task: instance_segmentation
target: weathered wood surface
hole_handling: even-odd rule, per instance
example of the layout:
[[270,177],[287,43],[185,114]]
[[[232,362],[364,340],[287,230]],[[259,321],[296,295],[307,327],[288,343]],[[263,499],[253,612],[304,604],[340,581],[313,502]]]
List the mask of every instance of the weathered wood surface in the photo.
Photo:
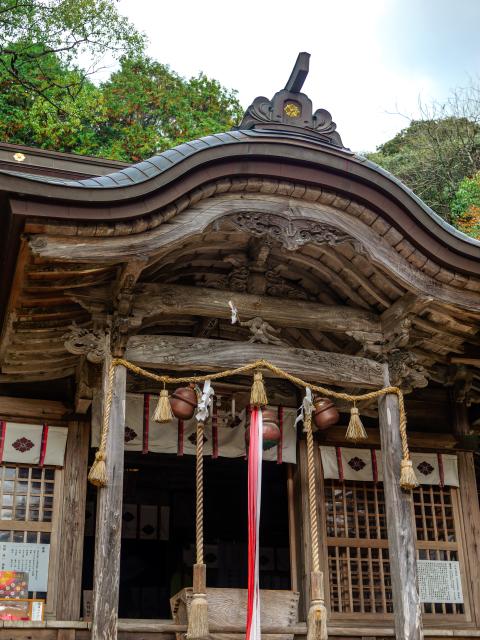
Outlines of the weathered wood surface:
[[[95,549],[93,605],[92,640],[117,640],[117,630],[120,568],[121,526],[124,462],[124,441],[126,382],[126,370],[122,367],[117,367],[115,371],[109,433],[106,452],[106,461],[108,482],[107,486],[98,490]],[[103,400],[106,396],[106,388],[110,358],[107,357],[104,364],[102,398],[96,390],[94,396],[93,420],[101,420]]]
[[[458,454],[459,490],[460,496],[462,527],[465,538],[465,563],[469,578],[467,587],[471,590],[472,617],[480,626],[480,510],[478,497],[474,453],[463,452]],[[451,400],[454,417],[454,432],[460,436],[469,434],[470,430],[467,406],[463,403],[458,402],[454,391],[451,395]]]
[[410,292],[405,294],[400,298],[385,311],[383,312],[381,317],[382,325],[389,330],[395,327],[395,324],[410,314],[417,314],[420,312],[433,301],[433,297],[417,295]]
[[[399,477],[402,452],[399,428],[399,409],[397,395],[389,394],[379,399],[379,422],[384,473],[384,484],[387,525],[395,630],[396,640],[423,640],[422,618],[417,583],[417,571],[415,541],[415,527],[411,492],[403,492],[399,484]],[[385,368],[385,387],[390,383],[387,364]]]
[[[225,629],[229,627],[239,631],[245,629],[247,605],[247,590],[238,588],[207,588],[208,612],[209,626]],[[260,589],[260,595],[262,618],[262,626],[268,627],[287,628],[296,624],[298,620],[298,600],[299,594],[288,590],[282,590]],[[170,599],[173,619],[178,624],[187,624],[192,598],[192,588],[184,588]]]
[[288,464],[287,467],[287,488],[288,510],[289,545],[291,588],[291,589],[297,592],[299,588],[298,583],[297,544],[298,536],[296,525],[295,510],[294,478],[293,467],[296,465]]
[[[174,218],[168,225],[162,224],[147,233],[139,233],[128,238],[128,242],[118,237],[82,237],[82,243],[77,242],[77,237],[40,235],[32,240],[30,246],[35,254],[56,259],[91,260],[114,263],[129,258],[160,252],[170,245],[184,241],[190,236],[203,233],[212,223],[220,224],[220,220],[227,218],[234,221],[238,228],[238,215],[246,214],[251,217],[260,214],[264,222],[260,231],[257,226],[250,229],[244,220],[241,229],[257,235],[270,235],[283,244],[287,243],[290,250],[308,244],[325,244],[333,246],[350,238],[361,253],[368,256],[372,263],[389,273],[398,283],[420,295],[431,296],[436,300],[477,311],[480,305],[480,295],[474,291],[470,291],[449,285],[428,275],[405,258],[372,226],[340,209],[320,205],[300,199],[279,197],[275,195],[250,193],[240,197],[227,194],[199,202]],[[304,231],[306,221],[316,225],[319,231],[315,234]],[[322,225],[327,225],[329,234],[327,239]]]
[[465,562],[469,577],[469,584],[464,586],[471,588],[472,617],[480,627],[480,514],[474,458],[474,453],[460,452],[458,456],[458,465],[460,492],[462,528],[465,535]]
[[[383,366],[377,362],[365,358],[304,349],[298,349],[278,346],[174,336],[150,335],[132,336],[128,341],[125,358],[141,366],[179,370],[212,371],[239,367],[261,358],[266,360],[294,375],[309,380],[332,384],[341,384],[347,386],[361,385],[367,387],[383,387]],[[267,370],[264,375],[269,375]]]
[[306,444],[305,440],[301,440],[298,444],[298,455],[294,478],[295,503],[296,507],[296,528],[298,532],[297,553],[299,572],[298,576],[300,591],[299,611],[301,620],[306,620],[309,606],[310,584],[310,579],[312,568],[311,540],[309,522],[308,484],[307,471],[307,459]]
[[[458,438],[452,434],[444,433],[433,433],[411,432],[409,431],[408,435],[410,450],[418,449],[424,451],[430,450],[435,451],[453,451],[457,450],[458,442]],[[319,433],[320,445],[329,446],[352,446],[345,440],[345,436],[347,426],[334,426]],[[378,429],[366,428],[367,439],[361,442],[361,446],[369,447],[374,446],[380,446],[380,434]]]
[[476,358],[462,357],[453,356],[451,359],[452,364],[462,364],[469,365],[475,367],[480,368],[480,358]]
[[141,284],[136,287],[133,308],[133,315],[144,320],[161,315],[192,315],[213,318],[230,318],[231,312],[228,303],[231,299],[236,306],[241,320],[259,316],[279,327],[299,327],[336,332],[363,331],[381,335],[381,328],[379,319],[374,313],[346,306],[324,305],[306,301],[262,296],[200,287],[158,284]]
[[[0,621],[0,640],[61,640],[60,631],[75,632],[74,640],[91,640],[90,623],[83,622],[55,621],[48,620],[41,623],[33,623],[14,621]],[[186,633],[187,625],[177,625],[167,620],[134,620],[120,619],[118,622],[119,640],[173,640],[175,633]],[[353,625],[344,624],[329,625],[328,630],[329,637],[342,638],[350,638],[358,640],[393,638],[395,634],[393,627],[369,626],[357,623]],[[440,640],[444,638],[455,638],[459,640],[471,638],[480,638],[480,630],[473,628],[462,628],[452,624],[452,628],[425,628],[424,637],[434,640]],[[238,626],[234,627],[223,625],[211,628],[212,633],[236,633],[241,636],[243,627]],[[277,626],[262,626],[262,636],[269,634],[284,635],[286,628]],[[297,623],[286,630],[298,637],[306,636],[306,624]]]
[[65,458],[63,500],[60,529],[61,533],[58,563],[58,580],[56,614],[58,619],[67,620],[77,620],[80,616],[80,610],[84,535],[87,470],[89,443],[89,424],[84,422],[71,422],[69,426]]
[[58,640],[58,630],[41,628],[10,628],[6,627],[4,628],[0,628],[0,640]]
[[[261,178],[247,179],[243,176],[210,184],[189,194],[148,220],[139,218],[112,224],[96,223],[91,226],[75,223],[59,226],[52,222],[28,221],[27,238],[44,229],[58,249],[53,236],[70,235],[63,261],[37,260],[26,246],[27,265],[18,264],[19,294],[9,311],[2,345],[4,370],[0,375],[0,382],[51,380],[72,375],[78,362],[65,359],[62,337],[73,320],[80,326],[87,326],[92,317],[74,299],[99,286],[109,290],[110,313],[118,307],[117,325],[126,332],[137,331],[130,310],[131,283],[138,275],[144,258],[148,259],[144,274],[145,281],[171,284],[189,282],[204,286],[280,297],[289,300],[296,297],[338,307],[343,304],[378,313],[391,308],[410,288],[415,295],[435,298],[421,317],[414,310],[411,335],[415,353],[432,378],[442,385],[451,355],[460,357],[463,343],[475,343],[480,303],[480,281],[446,269],[405,240],[397,228],[389,227],[379,214],[352,200],[298,183]],[[354,354],[362,337],[368,347],[379,346],[372,334],[351,336],[285,326],[281,333],[285,342],[303,348]],[[360,237],[353,229],[356,224],[373,238],[387,244],[394,257],[410,270],[425,280],[422,292],[398,279],[389,266],[376,264],[377,240],[370,244],[371,252],[366,250]],[[160,332],[198,335],[203,321],[194,316],[165,315],[151,320],[151,333],[158,324]],[[106,244],[117,243],[116,254],[109,265],[98,261],[104,259]],[[462,296],[476,297],[475,311],[460,310]],[[430,285],[432,281],[442,293],[451,292],[448,304],[439,303]],[[236,329],[222,322],[222,338],[235,337]],[[84,262],[74,262],[74,252],[80,250],[89,253]],[[161,236],[163,244],[158,252],[150,244]],[[125,251],[139,241],[130,258]],[[470,358],[476,354],[465,348],[465,357]],[[177,231],[183,233],[181,243],[175,240]],[[472,393],[477,397],[478,373]],[[89,399],[81,397],[83,408]],[[284,250],[287,244],[296,250]],[[207,219],[212,212],[211,225]]]
[[11,418],[13,420],[25,419],[33,423],[41,424],[46,421],[52,424],[62,424],[65,420],[65,418],[73,409],[64,403],[59,401],[45,400],[37,400],[29,398],[20,398],[4,396],[0,396],[0,416],[5,419]]

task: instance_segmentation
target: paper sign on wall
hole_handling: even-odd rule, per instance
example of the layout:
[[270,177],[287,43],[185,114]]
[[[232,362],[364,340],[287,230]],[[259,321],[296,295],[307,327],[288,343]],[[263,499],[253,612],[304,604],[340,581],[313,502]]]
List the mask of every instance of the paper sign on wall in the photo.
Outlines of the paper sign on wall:
[[48,587],[48,575],[50,544],[24,543],[15,543],[8,542],[4,543],[0,543],[0,571],[20,571],[28,574],[28,587],[29,591],[33,591],[46,592]]
[[420,602],[431,603],[464,603],[463,597],[459,563],[458,561],[442,561],[420,560],[417,563]]

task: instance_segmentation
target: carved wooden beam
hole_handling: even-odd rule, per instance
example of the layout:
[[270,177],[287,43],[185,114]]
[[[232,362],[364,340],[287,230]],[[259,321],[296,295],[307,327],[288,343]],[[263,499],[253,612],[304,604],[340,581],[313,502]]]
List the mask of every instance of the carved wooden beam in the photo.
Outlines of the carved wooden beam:
[[382,324],[387,327],[393,326],[394,324],[410,314],[416,315],[420,312],[434,300],[434,298],[430,296],[423,296],[408,292],[391,305],[382,315]]
[[128,260],[121,268],[113,288],[113,306],[114,310],[112,318],[112,353],[116,356],[122,356],[132,325],[132,316],[131,312],[134,299],[134,291],[135,285],[146,265],[146,259],[142,258]]
[[[69,237],[51,236],[47,234],[34,236],[29,243],[33,253],[46,258],[93,261],[110,264],[142,255],[160,255],[174,245],[194,236],[204,233],[210,225],[228,223],[234,228],[254,236],[271,238],[288,250],[296,250],[307,244],[335,247],[340,244],[349,243],[358,252],[387,273],[395,280],[396,284],[423,296],[431,296],[437,301],[477,312],[480,302],[480,293],[440,282],[412,265],[393,248],[386,239],[359,219],[349,215],[345,211],[298,199],[269,195],[267,200],[263,194],[250,193],[247,197],[238,197],[230,194],[200,201],[169,221],[168,225],[162,224],[147,233],[139,233],[128,236],[128,240],[121,237],[82,237],[82,243],[74,236]],[[202,240],[199,240],[199,252],[202,248]]]
[[165,368],[172,370],[214,371],[239,367],[259,359],[267,360],[296,376],[312,381],[343,386],[383,387],[383,366],[379,363],[365,358],[304,349],[298,349],[278,346],[174,336],[148,335],[133,336],[128,341],[125,357],[139,365],[152,368]]
[[430,337],[429,333],[421,334],[413,325],[415,316],[432,302],[433,298],[418,295],[408,292],[400,298],[393,304],[379,317],[381,325],[381,339],[372,339],[372,335],[360,331],[352,330],[347,334],[363,344],[361,353],[375,357],[379,361],[388,362],[390,369],[392,384],[401,387],[405,393],[409,393],[415,388],[421,388],[428,385],[428,374],[424,366],[420,363],[417,355],[412,350],[423,343],[424,339]]
[[228,303],[231,299],[237,307],[241,321],[258,316],[278,327],[296,327],[336,332],[343,332],[355,330],[373,334],[372,339],[382,333],[379,319],[374,313],[345,306],[328,306],[302,300],[294,300],[211,289],[207,288],[159,284],[137,284],[135,299],[133,305],[133,314],[145,320],[158,315],[190,315],[213,318],[230,318],[231,312]]
[[78,414],[84,414],[87,412],[91,405],[93,397],[93,388],[91,382],[92,377],[91,372],[90,365],[85,357],[81,356],[76,372],[75,399],[75,412]]

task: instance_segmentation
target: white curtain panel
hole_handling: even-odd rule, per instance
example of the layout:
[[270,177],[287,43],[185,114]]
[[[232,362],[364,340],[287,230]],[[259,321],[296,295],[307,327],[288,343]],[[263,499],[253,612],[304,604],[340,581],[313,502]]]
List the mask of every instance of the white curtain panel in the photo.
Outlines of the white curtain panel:
[[[176,419],[170,422],[161,424],[154,421],[153,416],[159,397],[151,395],[149,401],[148,452],[178,454],[179,450],[178,422]],[[144,396],[136,394],[127,394],[126,405],[125,436],[125,451],[143,451],[144,415]],[[217,428],[218,440],[218,457],[237,458],[245,456],[245,410],[238,414],[240,422],[235,427],[225,426],[220,418]],[[284,408],[283,417],[283,433],[282,462],[296,463],[296,443],[297,439],[295,423],[296,409],[292,408]],[[196,445],[196,420],[193,418],[183,423],[183,455],[195,455]],[[210,418],[205,425],[204,455],[208,456],[212,455],[212,424]],[[269,461],[277,461],[277,446],[263,452],[263,459]],[[97,448],[99,441],[99,426],[92,433],[92,446]]]
[[45,434],[45,452],[43,465],[63,466],[66,443],[68,431],[67,427],[49,426],[44,430],[43,425],[12,422],[6,421],[4,425],[4,435],[1,462],[33,464],[39,464],[41,459],[42,445],[42,434]]
[[[328,479],[337,479],[366,481],[383,480],[382,459],[381,450],[376,450],[372,457],[372,450],[348,447],[320,446],[320,450],[324,477]],[[457,459],[456,455],[441,453],[420,453],[416,452],[410,454],[417,479],[420,484],[435,485],[441,484],[442,476],[444,486],[459,486]]]

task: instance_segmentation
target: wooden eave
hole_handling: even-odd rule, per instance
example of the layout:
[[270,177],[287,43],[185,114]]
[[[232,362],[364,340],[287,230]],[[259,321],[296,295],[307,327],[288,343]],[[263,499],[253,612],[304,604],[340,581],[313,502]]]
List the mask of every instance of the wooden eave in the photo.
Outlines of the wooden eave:
[[280,136],[268,136],[249,131],[235,131],[183,144],[150,159],[111,174],[80,180],[73,180],[0,171],[0,190],[10,194],[12,215],[84,222],[93,221],[108,223],[147,216],[191,190],[213,180],[240,175],[266,177],[302,182],[328,189],[361,202],[376,210],[407,237],[409,241],[450,267],[465,273],[480,274],[480,243],[457,231],[446,223],[400,182],[376,165],[347,151]]
[[[460,234],[447,225],[397,180],[371,163],[347,151],[286,136],[242,131],[217,135],[177,147],[154,158],[105,176],[76,180],[0,172],[3,203],[0,224],[4,232],[3,279],[15,284],[5,289],[3,337],[0,353],[3,381],[55,379],[74,374],[79,360],[63,349],[63,336],[72,322],[89,327],[96,311],[81,301],[101,286],[115,296],[120,275],[132,260],[145,260],[133,297],[145,284],[161,283],[212,287],[211,276],[224,283],[231,267],[230,257],[246,262],[252,247],[252,237],[223,218],[217,222],[208,219],[210,205],[257,207],[264,200],[293,211],[304,205],[307,211],[324,211],[329,221],[352,220],[352,238],[334,246],[307,244],[289,252],[274,244],[269,255],[270,265],[303,299],[367,310],[379,317],[402,304],[402,300],[413,292],[407,277],[432,283],[421,295],[432,295],[427,306],[409,311],[416,334],[414,350],[434,381],[446,382],[452,358],[466,356],[480,345],[477,335],[480,304],[480,243]],[[360,352],[359,338],[333,332],[287,327],[281,330],[287,342],[300,346],[353,354]],[[199,318],[184,315],[178,314],[147,321],[138,331],[198,335]],[[369,241],[383,243],[387,256],[382,264],[357,252],[356,228],[368,233]],[[178,228],[181,235],[171,246],[161,244],[162,231]],[[235,339],[235,331],[223,320],[219,328],[222,338]],[[180,221],[194,215],[202,223],[182,229]],[[398,272],[389,268],[388,256],[399,260]],[[474,376],[473,390],[480,395],[480,381]],[[407,280],[399,280],[396,273],[406,273]]]

